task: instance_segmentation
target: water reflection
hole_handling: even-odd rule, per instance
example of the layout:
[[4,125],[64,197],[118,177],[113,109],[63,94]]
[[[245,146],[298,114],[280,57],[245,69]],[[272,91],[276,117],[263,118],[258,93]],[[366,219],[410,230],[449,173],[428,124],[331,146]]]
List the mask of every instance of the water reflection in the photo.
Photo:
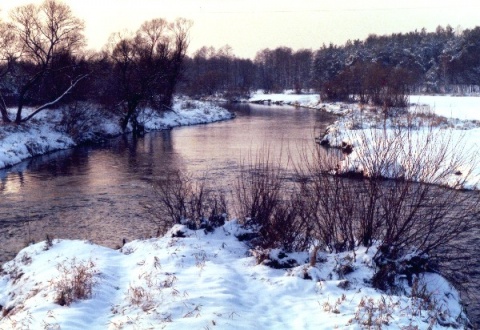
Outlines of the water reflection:
[[156,216],[145,211],[144,205],[152,202],[152,181],[173,170],[182,170],[201,176],[207,175],[219,186],[230,187],[242,158],[251,151],[269,145],[274,153],[278,153],[288,145],[302,143],[313,144],[313,130],[322,129],[333,120],[333,116],[316,111],[286,107],[240,106],[231,108],[238,115],[235,120],[205,125],[178,128],[149,134],[136,140],[130,136],[124,136],[108,141],[100,146],[91,146],[62,151],[34,158],[5,170],[0,170],[0,192],[2,196],[0,207],[0,241],[3,248],[0,252],[0,262],[12,257],[27,241],[44,239],[47,233],[55,237],[88,239],[114,248],[123,238],[132,239],[150,235],[155,232],[151,220]]

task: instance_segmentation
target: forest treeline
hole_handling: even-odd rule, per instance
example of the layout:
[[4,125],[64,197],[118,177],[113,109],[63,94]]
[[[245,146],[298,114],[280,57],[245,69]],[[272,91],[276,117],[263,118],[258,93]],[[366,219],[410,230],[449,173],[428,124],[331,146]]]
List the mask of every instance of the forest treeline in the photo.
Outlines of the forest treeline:
[[[451,92],[453,87],[467,92],[480,86],[480,27],[459,32],[450,27],[438,27],[435,32],[418,31],[381,36],[371,35],[365,40],[348,41],[345,45],[324,45],[316,50],[306,49],[296,50],[286,47],[260,50],[254,59],[238,58],[229,45],[218,49],[203,47],[188,57],[189,31],[193,23],[183,18],[170,22],[160,18],[145,22],[133,33],[114,33],[101,51],[87,51],[84,33],[84,23],[74,15],[65,3],[54,0],[47,0],[37,5],[32,4],[14,8],[7,21],[0,21],[0,112],[3,122],[24,123],[46,108],[79,101],[93,102],[121,115],[123,128],[130,124],[135,129],[140,125],[137,120],[138,109],[147,106],[160,111],[171,109],[174,91],[197,97],[221,94],[229,98],[243,97],[259,88],[267,92],[278,92],[289,89],[299,92],[312,89],[320,93],[325,100],[355,100],[393,106],[405,104],[405,95],[413,91],[432,92]],[[35,107],[26,115],[23,110],[25,106]],[[6,109],[12,107],[16,109],[14,115]]]
[[287,89],[299,92],[306,89],[313,89],[321,93],[324,98],[339,100],[347,100],[354,97],[358,100],[376,102],[385,101],[382,93],[391,93],[391,103],[402,102],[402,96],[407,92],[425,92],[434,93],[478,91],[480,83],[480,27],[457,31],[450,27],[438,26],[434,33],[424,30],[380,36],[372,34],[365,40],[349,40],[343,45],[326,44],[316,50],[304,49],[295,51],[287,47],[260,50],[253,60],[237,58],[228,46],[218,49],[203,47],[187,59],[186,81],[183,87],[185,91],[193,95],[203,95],[226,91],[233,95],[245,93],[253,89],[262,89],[267,92],[279,92]]

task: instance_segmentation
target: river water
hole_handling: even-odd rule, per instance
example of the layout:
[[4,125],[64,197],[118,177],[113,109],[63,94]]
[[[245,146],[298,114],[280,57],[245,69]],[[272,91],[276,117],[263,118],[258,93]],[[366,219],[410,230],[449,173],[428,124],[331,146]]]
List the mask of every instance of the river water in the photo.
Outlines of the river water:
[[230,105],[231,110],[238,116],[233,120],[197,126],[184,127],[150,133],[141,138],[134,139],[129,135],[110,140],[101,146],[80,147],[37,157],[0,172],[0,192],[2,200],[0,207],[0,262],[10,259],[29,242],[44,240],[47,234],[56,238],[87,239],[102,245],[114,247],[121,243],[124,238],[129,240],[155,235],[155,227],[151,219],[156,216],[146,211],[145,205],[152,205],[152,181],[170,171],[180,170],[208,177],[217,184],[224,187],[230,187],[237,173],[240,162],[258,149],[267,148],[279,154],[281,149],[293,149],[301,145],[313,145],[314,137],[336,118],[332,115],[309,109],[276,106]]
[[[0,204],[0,263],[13,258],[18,251],[30,242],[44,240],[47,234],[54,238],[85,239],[104,246],[115,247],[121,244],[123,239],[130,240],[155,235],[154,215],[147,206],[153,203],[152,181],[170,172],[180,170],[201,176],[205,175],[217,185],[226,189],[232,186],[239,170],[240,163],[257,150],[266,148],[287,160],[287,149],[294,158],[301,146],[313,146],[315,137],[335,120],[335,116],[320,111],[290,107],[250,105],[228,105],[229,109],[238,116],[233,120],[204,125],[176,128],[172,130],[154,132],[137,139],[127,136],[112,139],[101,145],[80,147],[33,158],[8,169],[0,170],[0,193],[2,200]],[[479,319],[478,297],[473,297],[469,304],[476,314],[475,319]],[[478,237],[473,237],[474,244],[478,244]],[[478,255],[474,261],[478,264]]]

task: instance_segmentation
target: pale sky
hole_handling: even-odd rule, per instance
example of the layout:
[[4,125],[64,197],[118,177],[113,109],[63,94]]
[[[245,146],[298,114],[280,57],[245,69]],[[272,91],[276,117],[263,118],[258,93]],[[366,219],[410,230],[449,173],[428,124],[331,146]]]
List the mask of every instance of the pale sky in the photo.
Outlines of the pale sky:
[[[435,1],[417,0],[399,0],[395,1],[377,0],[219,0],[64,0],[72,9],[75,15],[85,21],[89,48],[100,50],[106,43],[111,33],[126,30],[135,31],[144,21],[160,17],[169,20],[181,17],[193,20],[194,24],[191,30],[190,54],[204,45],[219,48],[227,44],[233,48],[233,52],[236,56],[253,58],[259,49],[287,46],[296,50],[302,48],[318,49],[324,43],[344,44],[348,39],[364,39],[370,34],[389,34],[395,32],[407,32],[424,27],[429,31],[434,31],[437,26],[450,24],[455,30],[458,26],[463,29],[472,28],[480,24],[480,1],[476,0]],[[13,7],[30,3],[40,3],[42,0],[0,0],[1,17],[5,18]]]

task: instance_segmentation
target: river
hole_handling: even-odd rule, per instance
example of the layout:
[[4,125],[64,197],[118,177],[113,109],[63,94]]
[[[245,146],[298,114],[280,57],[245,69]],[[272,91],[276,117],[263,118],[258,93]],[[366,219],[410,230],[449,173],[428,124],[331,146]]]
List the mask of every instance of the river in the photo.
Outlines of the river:
[[47,234],[55,238],[87,239],[102,245],[114,247],[121,243],[123,239],[130,240],[153,235],[156,229],[151,220],[155,215],[146,210],[145,205],[152,205],[152,181],[170,171],[180,170],[198,175],[206,175],[220,186],[230,187],[242,160],[252,152],[265,147],[274,150],[277,155],[283,150],[301,145],[313,145],[314,136],[334,120],[335,116],[319,111],[292,107],[243,105],[230,105],[231,110],[238,116],[233,120],[197,126],[184,127],[150,133],[141,138],[135,139],[130,136],[124,136],[110,140],[100,146],[85,146],[33,158],[8,169],[0,170],[0,192],[2,196],[0,207],[0,239],[2,246],[0,253],[0,262],[10,259],[29,242],[44,240]]

